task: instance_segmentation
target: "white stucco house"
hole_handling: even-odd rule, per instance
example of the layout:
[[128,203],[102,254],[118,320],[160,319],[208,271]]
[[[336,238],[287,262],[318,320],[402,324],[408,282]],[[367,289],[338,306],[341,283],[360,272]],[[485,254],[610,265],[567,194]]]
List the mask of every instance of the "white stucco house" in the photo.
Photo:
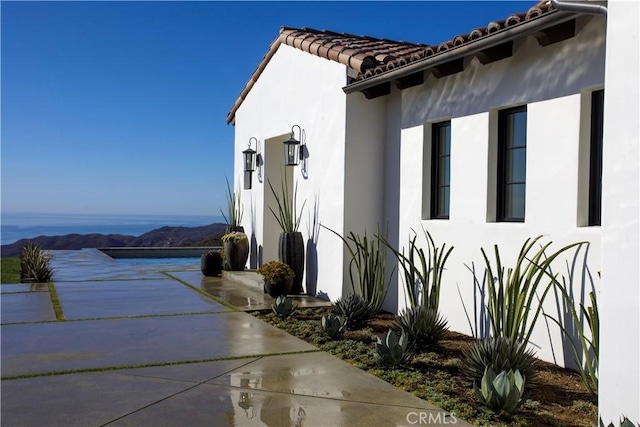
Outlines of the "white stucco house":
[[[481,275],[484,267],[480,251],[498,244],[505,264],[513,263],[525,238],[541,235],[556,248],[578,241],[589,241],[588,250],[556,264],[557,272],[568,276],[567,265],[573,265],[574,293],[583,300],[591,289],[598,293],[601,336],[599,410],[603,421],[618,420],[623,414],[636,421],[640,420],[639,152],[638,148],[639,86],[638,2],[613,0],[606,3],[564,4],[541,2],[526,10],[436,45],[422,45],[310,29],[283,28],[232,107],[226,120],[235,126],[235,185],[244,185],[245,230],[251,235],[252,249],[248,269],[277,258],[279,227],[267,206],[275,206],[267,181],[278,187],[282,176],[298,188],[298,201],[307,200],[300,229],[306,242],[305,290],[334,300],[350,290],[347,273],[349,258],[341,241],[318,224],[342,234],[373,232],[386,226],[390,242],[405,246],[413,230],[429,229],[436,242],[454,246],[444,278],[441,308],[452,330],[471,333],[463,305],[472,308],[478,297],[470,267]],[[541,321],[531,339],[539,357],[565,366],[572,356],[563,353],[561,331]],[[300,165],[284,167],[283,143],[293,130],[303,146]],[[394,282],[384,307],[394,313],[405,306],[401,279]],[[258,170],[244,174],[242,153],[250,141],[259,154]],[[553,297],[545,310],[554,311]]]

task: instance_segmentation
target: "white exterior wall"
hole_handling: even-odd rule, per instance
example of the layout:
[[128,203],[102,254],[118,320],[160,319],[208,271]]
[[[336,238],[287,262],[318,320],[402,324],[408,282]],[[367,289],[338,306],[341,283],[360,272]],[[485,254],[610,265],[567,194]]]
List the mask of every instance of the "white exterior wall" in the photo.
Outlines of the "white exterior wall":
[[[269,196],[268,177],[277,191],[280,185],[279,166],[283,161],[282,141],[288,138],[293,124],[301,126],[308,153],[307,166],[308,178],[303,178],[300,166],[293,168],[293,180],[298,186],[298,205],[307,200],[300,228],[307,248],[304,286],[315,287],[311,292],[328,294],[333,300],[342,294],[342,270],[334,267],[343,264],[342,243],[324,230],[319,232],[313,224],[313,213],[316,206],[320,222],[342,234],[344,221],[344,183],[346,95],[341,89],[346,83],[346,66],[301,51],[286,45],[281,45],[236,113],[234,164],[236,186],[242,186],[243,154],[251,137],[256,137],[262,145],[265,175],[262,183],[257,180],[257,171],[253,175],[253,189],[242,191],[242,200],[245,210],[243,225],[248,235],[254,235],[253,256],[257,253],[272,254],[261,259],[258,254],[258,263],[276,259],[277,241],[266,241],[275,239],[281,230],[264,230],[264,215],[271,215],[264,203],[265,195]],[[265,140],[274,145],[265,151]],[[260,248],[269,244],[269,251]],[[297,129],[294,137],[299,138]]]
[[640,114],[639,103],[639,54],[638,25],[640,18],[640,6],[638,2],[624,1],[608,1],[607,51],[606,59],[603,173],[602,250],[602,285],[599,297],[600,325],[600,352],[599,407],[600,416],[607,426],[610,421],[616,424],[624,414],[635,423],[640,423],[640,331],[639,216],[639,178],[640,160],[638,119]]
[[[460,296],[472,317],[474,308],[474,281],[468,267],[474,266],[481,281],[484,268],[480,247],[492,255],[494,244],[498,244],[503,264],[512,266],[525,239],[545,234],[544,242],[553,241],[552,250],[577,241],[589,241],[588,266],[593,278],[582,283],[583,270],[577,269],[573,290],[584,298],[598,283],[596,272],[600,270],[600,227],[579,227],[580,209],[584,209],[581,199],[584,159],[583,149],[589,137],[581,124],[585,119],[584,98],[593,89],[602,87],[604,79],[605,18],[597,16],[578,20],[576,38],[541,48],[533,37],[515,42],[513,57],[482,66],[476,59],[467,60],[464,72],[440,79],[427,75],[424,85],[402,91],[401,175],[399,236],[401,243],[406,244],[412,228],[420,232],[422,226],[431,233],[437,244],[447,243],[455,248],[447,264],[441,298],[441,311],[448,319],[451,329],[469,334],[470,329]],[[527,104],[527,145],[526,210],[524,223],[495,223],[497,119],[497,110]],[[423,188],[422,176],[429,175],[430,141],[430,123],[451,119],[451,192],[449,220],[423,220],[424,197],[429,195]],[[531,340],[538,357],[563,365],[570,364],[573,357],[569,349],[563,353],[560,330],[549,321],[550,334],[542,317]],[[552,297],[544,304],[550,315],[558,315]],[[556,272],[567,275],[567,268],[562,261],[554,264]],[[404,300],[400,297],[398,307],[403,308]]]

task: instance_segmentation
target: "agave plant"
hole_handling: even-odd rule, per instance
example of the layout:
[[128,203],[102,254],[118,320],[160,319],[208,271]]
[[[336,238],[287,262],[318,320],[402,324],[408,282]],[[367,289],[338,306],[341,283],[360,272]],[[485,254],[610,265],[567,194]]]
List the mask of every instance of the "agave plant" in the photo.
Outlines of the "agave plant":
[[376,312],[369,301],[368,301],[361,296],[356,294],[350,294],[345,297],[338,298],[331,309],[333,314],[342,318],[349,329],[355,329],[361,326],[373,316]]
[[411,359],[411,353],[408,349],[408,336],[403,332],[399,335],[391,329],[389,329],[382,340],[378,336],[375,346],[374,358],[378,364],[393,367],[405,364]]
[[276,315],[282,318],[288,317],[294,314],[297,310],[297,306],[292,299],[287,297],[283,295],[276,298],[275,302],[272,305],[272,312]]
[[[628,417],[624,416],[623,416],[619,422],[618,426],[621,427],[635,427],[640,426],[640,423],[634,424]],[[606,426],[605,425],[602,419],[600,418],[599,422],[599,426],[601,427],[616,427],[613,422],[610,423]]]
[[396,316],[396,324],[399,329],[408,335],[410,340],[418,346],[422,346],[434,344],[442,338],[447,329],[447,321],[441,317],[436,310],[421,305],[412,308],[408,308],[402,311],[399,316]]
[[463,365],[463,370],[468,377],[474,382],[480,382],[485,373],[487,368],[491,368],[494,372],[509,371],[518,371],[527,378],[527,384],[531,385],[535,383],[537,363],[533,351],[528,349],[526,343],[506,337],[493,337],[477,341],[468,351],[464,352]]
[[474,391],[477,398],[481,404],[496,413],[502,413],[511,414],[526,400],[525,393],[525,377],[518,371],[502,371],[497,375],[491,367],[487,367],[481,381],[481,388],[474,382]]
[[332,314],[327,315],[329,316],[322,316],[321,321],[321,327],[324,333],[332,339],[337,340],[342,339],[347,325],[346,320],[339,316]]

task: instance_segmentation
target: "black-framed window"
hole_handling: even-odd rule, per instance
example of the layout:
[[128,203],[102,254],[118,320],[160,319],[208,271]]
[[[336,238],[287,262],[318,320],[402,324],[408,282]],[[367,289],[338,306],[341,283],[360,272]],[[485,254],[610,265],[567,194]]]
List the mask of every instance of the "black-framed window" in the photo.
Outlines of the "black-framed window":
[[603,133],[604,109],[604,89],[592,92],[591,107],[590,157],[589,180],[589,226],[601,225],[602,176]]
[[500,111],[498,121],[498,130],[497,209],[497,220],[504,222],[524,222],[525,214],[526,182],[526,146],[527,112],[526,105]]
[[450,191],[450,159],[451,137],[451,121],[437,123],[432,125],[432,146],[431,169],[432,173],[431,184],[431,219],[449,219]]

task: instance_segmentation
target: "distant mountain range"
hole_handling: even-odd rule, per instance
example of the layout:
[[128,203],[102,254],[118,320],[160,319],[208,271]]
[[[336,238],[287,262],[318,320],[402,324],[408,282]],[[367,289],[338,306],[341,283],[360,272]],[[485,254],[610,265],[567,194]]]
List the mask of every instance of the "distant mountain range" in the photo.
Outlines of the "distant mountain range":
[[225,232],[226,224],[216,224],[194,227],[175,227],[167,226],[155,229],[139,236],[134,236],[115,234],[69,234],[61,236],[40,236],[30,239],[21,239],[14,243],[0,246],[0,256],[5,257],[18,257],[24,245],[29,241],[39,245],[46,250],[76,250],[86,248],[111,247],[165,247],[188,246],[216,246],[221,245],[221,237]]

